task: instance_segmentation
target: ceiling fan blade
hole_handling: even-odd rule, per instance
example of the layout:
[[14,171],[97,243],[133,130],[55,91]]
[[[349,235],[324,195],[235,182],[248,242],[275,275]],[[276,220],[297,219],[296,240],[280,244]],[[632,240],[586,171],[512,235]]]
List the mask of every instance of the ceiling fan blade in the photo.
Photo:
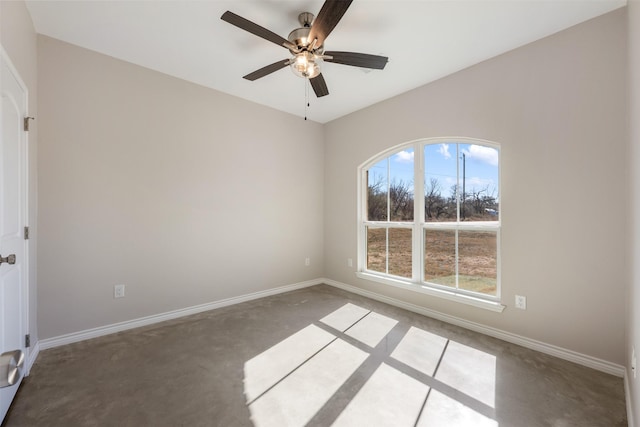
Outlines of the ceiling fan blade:
[[284,47],[288,48],[293,45],[287,40],[277,34],[246,19],[227,10],[221,17],[221,19],[231,24],[262,38]]
[[251,73],[242,77],[245,79],[252,81],[256,80],[274,72],[286,67],[289,63],[289,59],[284,59],[286,60],[281,60],[274,63],[266,66]]
[[316,38],[316,46],[322,46],[325,40],[341,19],[349,7],[353,0],[326,0],[318,14],[313,22],[308,38],[311,42]]
[[388,61],[388,57],[359,53],[351,52],[329,51],[325,51],[324,55],[332,57],[331,59],[325,57],[323,61],[329,62],[372,69],[384,69]]
[[318,98],[321,97],[325,96],[329,94],[327,86],[322,74],[319,74],[319,75],[309,80],[313,89],[315,93]]

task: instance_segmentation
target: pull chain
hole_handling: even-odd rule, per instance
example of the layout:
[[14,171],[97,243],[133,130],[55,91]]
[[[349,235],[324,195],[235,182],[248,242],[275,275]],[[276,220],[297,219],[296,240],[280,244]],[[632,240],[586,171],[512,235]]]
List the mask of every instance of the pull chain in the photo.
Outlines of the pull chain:
[[305,89],[305,115],[304,119],[306,122],[307,118],[307,114],[309,105],[309,86],[310,84],[307,78],[304,79]]

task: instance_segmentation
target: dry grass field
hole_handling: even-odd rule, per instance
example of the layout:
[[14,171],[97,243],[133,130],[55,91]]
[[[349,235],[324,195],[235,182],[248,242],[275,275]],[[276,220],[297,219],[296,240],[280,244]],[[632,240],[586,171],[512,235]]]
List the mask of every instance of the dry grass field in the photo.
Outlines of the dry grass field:
[[[469,231],[460,231],[458,236],[459,242],[459,269],[458,288],[492,295],[496,294],[497,273],[496,234],[491,232]],[[455,288],[455,232],[447,230],[425,230],[425,270],[422,278],[427,282]],[[412,242],[410,229],[389,229],[389,274],[410,278],[412,274],[412,263],[411,254]],[[369,228],[367,235],[368,246],[367,261],[367,268],[376,271],[385,272],[386,237],[386,229]]]

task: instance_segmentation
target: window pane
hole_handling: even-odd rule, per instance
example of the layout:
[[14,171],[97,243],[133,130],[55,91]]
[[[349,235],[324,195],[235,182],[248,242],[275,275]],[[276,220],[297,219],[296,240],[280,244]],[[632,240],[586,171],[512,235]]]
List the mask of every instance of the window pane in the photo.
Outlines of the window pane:
[[413,184],[414,170],[414,152],[412,148],[408,148],[395,154],[390,157],[390,170],[389,179],[390,185],[389,190],[390,212],[391,221],[413,221],[414,199],[414,188]]
[[498,169],[499,153],[497,149],[486,146],[471,144],[459,144],[460,156],[460,177],[462,185],[461,192],[461,220],[474,221],[497,221],[499,212],[498,177]]
[[405,229],[391,228],[388,230],[389,234],[389,258],[388,273],[394,275],[408,278],[412,278],[412,229]]
[[458,240],[459,266],[459,277],[458,284],[459,288],[471,291],[492,295],[496,295],[497,289],[497,232],[473,231],[459,231]]
[[[481,141],[455,140],[436,143],[413,143],[374,163],[369,163],[359,195],[361,201],[365,199],[360,215],[365,218],[361,224],[365,229],[362,245],[365,249],[365,270],[404,279],[405,284],[414,282],[413,271],[422,271],[416,285],[424,284],[476,293],[489,299],[498,296],[498,242],[499,224],[489,225],[488,221],[499,221],[499,150]],[[415,178],[415,155],[422,156],[418,162],[424,161],[424,174]],[[422,239],[424,257],[416,257],[413,251],[417,239]],[[424,214],[413,217],[417,202],[421,207],[424,200]],[[422,236],[413,232],[421,227]],[[421,265],[412,265],[414,260]]]
[[375,228],[367,227],[367,269],[384,273],[386,273],[386,229],[382,228]]
[[457,144],[450,144],[443,143],[437,144],[426,145],[424,149],[425,174],[424,178],[425,200],[425,221],[457,221],[457,197],[456,193],[457,183],[457,164],[456,160],[457,152]]
[[448,286],[455,287],[456,283],[455,278],[455,231],[451,230],[434,230],[428,229],[424,231],[425,235],[425,263],[424,280],[428,282]]
[[373,166],[367,171],[367,184],[368,188],[367,195],[367,219],[371,221],[387,221],[387,215],[388,169],[388,159],[384,159]]

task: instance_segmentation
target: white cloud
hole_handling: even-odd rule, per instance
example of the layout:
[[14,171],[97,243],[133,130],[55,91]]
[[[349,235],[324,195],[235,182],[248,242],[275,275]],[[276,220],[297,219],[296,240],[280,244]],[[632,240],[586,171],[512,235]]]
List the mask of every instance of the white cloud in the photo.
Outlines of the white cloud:
[[495,187],[496,187],[495,182],[491,179],[482,178],[478,177],[466,177],[466,185],[467,189],[475,189],[480,190],[488,187],[490,191],[494,191]]
[[441,155],[442,154],[445,159],[447,159],[451,158],[451,155],[449,151],[449,145],[445,143],[442,143],[439,148],[438,151]]
[[494,166],[498,166],[498,152],[496,149],[489,147],[477,145],[471,145],[468,150],[463,151],[469,159],[475,159],[484,163]]
[[414,152],[412,151],[410,152],[402,150],[404,151],[401,151],[395,155],[395,159],[397,162],[406,163],[413,163],[414,159]]

